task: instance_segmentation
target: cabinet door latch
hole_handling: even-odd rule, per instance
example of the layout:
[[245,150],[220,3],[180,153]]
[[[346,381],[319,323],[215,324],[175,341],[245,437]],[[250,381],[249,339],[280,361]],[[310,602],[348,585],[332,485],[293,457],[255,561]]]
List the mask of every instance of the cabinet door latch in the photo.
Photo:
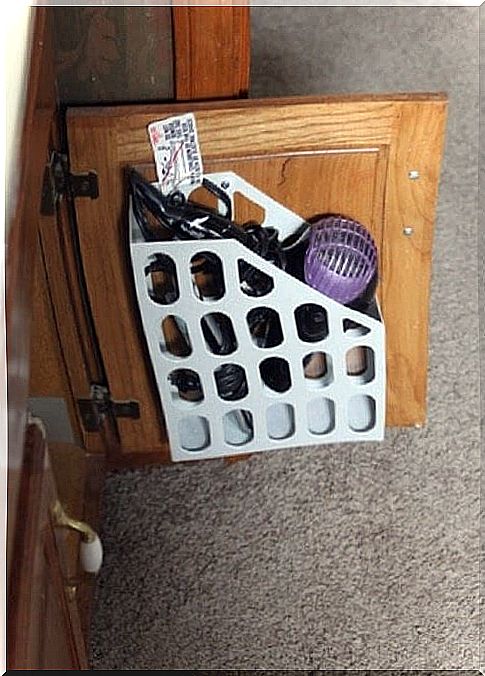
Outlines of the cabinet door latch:
[[87,197],[94,199],[99,198],[99,193],[98,178],[96,173],[92,171],[79,174],[74,174],[69,171],[67,156],[54,150],[51,154],[49,162],[45,167],[41,203],[41,214],[46,215],[54,215],[56,205],[59,199],[68,192],[73,197]]
[[138,402],[134,401],[113,401],[110,396],[108,388],[99,384],[93,384],[91,387],[91,394],[90,398],[82,399],[77,400],[79,412],[82,420],[83,426],[87,432],[95,432],[100,430],[106,416],[111,416],[115,418],[126,418],[139,419],[140,415],[140,410]]

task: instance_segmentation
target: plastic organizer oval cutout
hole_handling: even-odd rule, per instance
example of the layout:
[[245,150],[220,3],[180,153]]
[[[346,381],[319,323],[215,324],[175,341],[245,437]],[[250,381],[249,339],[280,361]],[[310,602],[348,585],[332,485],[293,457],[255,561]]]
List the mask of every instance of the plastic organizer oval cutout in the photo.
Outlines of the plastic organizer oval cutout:
[[316,435],[323,435],[328,434],[335,429],[335,405],[333,400],[325,397],[320,397],[312,400],[307,404],[307,422],[309,432]]
[[238,344],[231,319],[225,314],[218,312],[206,314],[201,320],[201,327],[207,349],[213,354],[218,355],[228,355],[233,353],[238,348]]
[[170,355],[174,357],[181,358],[190,356],[192,352],[192,345],[190,340],[188,328],[186,323],[182,318],[175,315],[168,315],[161,321],[161,327],[162,337],[160,343],[160,347],[161,351],[165,356]]
[[270,276],[243,260],[239,259],[238,262],[238,269],[240,289],[245,295],[252,297],[261,297],[269,294],[274,288],[274,281]]
[[348,376],[358,383],[363,384],[371,382],[375,376],[375,365],[374,352],[371,347],[358,345],[351,348],[347,351],[345,356],[346,366],[346,372]]
[[176,266],[173,260],[168,255],[162,254],[155,254],[149,257],[147,265],[144,270],[147,289],[148,294],[151,300],[160,305],[168,305],[176,302],[179,298],[179,290]]
[[228,364],[223,364],[214,371],[214,375],[218,396],[225,401],[236,401],[242,399],[248,395],[248,384],[245,369],[237,364],[230,363]]
[[279,393],[283,393],[289,390],[292,384],[289,364],[285,359],[278,357],[269,357],[261,362],[259,366],[260,375],[264,385],[274,392]]
[[224,439],[226,443],[232,446],[239,446],[247,444],[253,439],[254,435],[253,415],[250,411],[242,409],[237,409],[228,412],[224,415],[223,420]]
[[302,363],[305,381],[308,386],[314,388],[327,387],[333,380],[333,373],[332,360],[329,354],[321,351],[315,351],[304,356]]
[[257,307],[249,311],[247,315],[247,322],[250,334],[253,342],[257,347],[264,348],[271,348],[280,345],[283,341],[283,333],[280,318],[278,312],[268,307]]
[[190,269],[194,293],[199,300],[206,301],[215,301],[221,299],[225,294],[225,288],[223,267],[220,258],[215,254],[211,252],[200,252],[192,257],[190,263]]
[[182,368],[171,371],[168,378],[172,400],[175,403],[180,403],[183,405],[199,403],[204,400],[204,393],[200,377],[197,372],[191,369],[184,369]]
[[324,340],[328,335],[328,320],[327,311],[322,306],[312,303],[307,303],[299,306],[294,313],[296,326],[298,335],[301,341],[310,343]]
[[192,452],[200,452],[207,448],[210,444],[210,430],[208,421],[205,417],[192,415],[184,417],[178,421],[178,432],[180,445],[184,450]]
[[295,431],[295,419],[294,408],[290,404],[282,403],[276,403],[268,407],[266,414],[267,434],[270,439],[279,440],[285,439],[291,437]]
[[376,407],[375,400],[371,397],[367,395],[355,395],[349,399],[348,406],[348,422],[351,429],[356,432],[365,432],[370,430],[376,425]]

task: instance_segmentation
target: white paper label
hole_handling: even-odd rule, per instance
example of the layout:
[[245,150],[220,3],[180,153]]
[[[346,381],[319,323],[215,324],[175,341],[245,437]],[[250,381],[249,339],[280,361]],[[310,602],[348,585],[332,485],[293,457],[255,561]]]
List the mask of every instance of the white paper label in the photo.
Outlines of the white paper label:
[[168,194],[179,187],[183,183],[188,183],[196,187],[202,184],[203,168],[194,115],[190,113],[161,120],[150,124],[148,130],[155,158],[158,178],[162,192]]

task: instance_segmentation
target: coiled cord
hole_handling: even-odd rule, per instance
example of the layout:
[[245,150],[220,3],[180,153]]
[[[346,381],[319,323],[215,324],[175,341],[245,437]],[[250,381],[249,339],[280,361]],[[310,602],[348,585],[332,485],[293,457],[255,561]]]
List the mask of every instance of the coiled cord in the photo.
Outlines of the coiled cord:
[[[203,178],[203,186],[225,205],[225,213],[221,214],[215,210],[186,198],[181,192],[176,191],[166,196],[141,176],[135,169],[129,175],[134,217],[146,241],[158,241],[173,238],[184,240],[189,239],[220,239],[233,238],[264,259],[281,269],[286,268],[286,254],[305,242],[310,227],[304,223],[295,234],[282,243],[278,238],[278,231],[272,227],[263,227],[256,223],[249,222],[240,227],[232,221],[232,207],[230,198],[222,189],[207,178]],[[279,344],[282,338],[278,316],[268,308],[257,308],[248,314],[249,329],[259,347],[268,347]],[[239,399],[247,395],[247,385],[243,370],[235,365],[223,365],[217,372],[217,383],[221,397],[231,400]],[[215,331],[206,323],[203,327],[204,336],[212,352],[218,355],[230,354],[236,347],[231,325],[219,318]],[[246,294],[255,297],[265,296],[272,289],[272,281],[270,277],[245,261],[240,261],[240,280]],[[202,388],[188,369],[181,369],[170,379],[183,395],[199,389],[202,397]],[[217,279],[218,262],[206,254],[203,261],[192,266],[191,273],[203,272]],[[300,336],[308,335],[311,341],[320,321],[312,312],[312,316],[304,315]],[[278,383],[279,377],[276,371],[272,377],[273,389],[285,388],[286,383]]]
[[222,399],[229,401],[235,401],[244,398],[248,393],[248,387],[247,382],[243,368],[235,364],[224,364],[215,371],[215,378],[218,391]]

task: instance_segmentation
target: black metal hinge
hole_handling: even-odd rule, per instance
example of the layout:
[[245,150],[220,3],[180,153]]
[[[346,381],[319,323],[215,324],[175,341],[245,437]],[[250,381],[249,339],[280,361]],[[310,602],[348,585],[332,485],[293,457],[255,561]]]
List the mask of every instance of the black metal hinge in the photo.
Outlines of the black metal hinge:
[[88,172],[80,174],[72,174],[69,170],[68,165],[67,156],[54,150],[51,155],[50,160],[45,169],[44,174],[41,207],[41,213],[44,215],[53,215],[59,198],[68,192],[73,197],[88,197],[95,200],[99,195],[98,179],[95,172]]
[[88,432],[95,432],[100,430],[106,416],[111,416],[115,418],[126,418],[139,419],[140,415],[140,411],[138,402],[132,401],[113,401],[110,396],[108,388],[99,384],[93,384],[91,387],[91,395],[89,399],[77,399],[78,407],[84,429]]

